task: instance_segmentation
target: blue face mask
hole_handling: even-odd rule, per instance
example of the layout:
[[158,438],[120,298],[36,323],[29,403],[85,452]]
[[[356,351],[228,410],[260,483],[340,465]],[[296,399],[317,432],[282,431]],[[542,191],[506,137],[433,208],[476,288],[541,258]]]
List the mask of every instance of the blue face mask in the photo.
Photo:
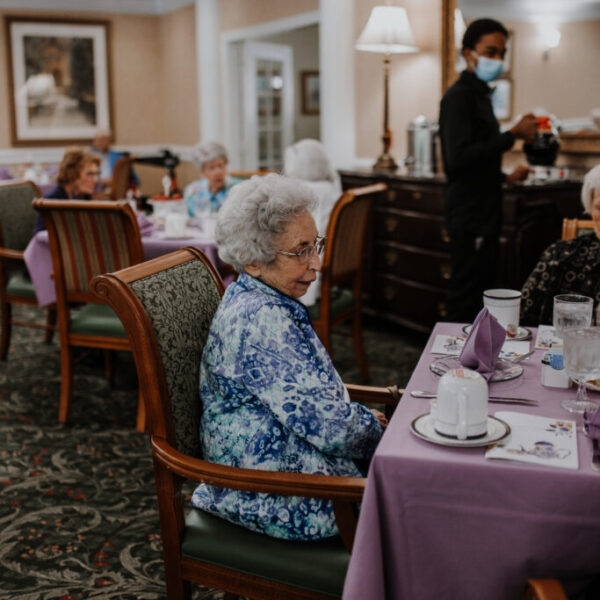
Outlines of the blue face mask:
[[502,74],[503,68],[503,62],[500,60],[487,58],[483,56],[479,56],[477,65],[475,69],[475,73],[478,78],[486,83],[495,80]]

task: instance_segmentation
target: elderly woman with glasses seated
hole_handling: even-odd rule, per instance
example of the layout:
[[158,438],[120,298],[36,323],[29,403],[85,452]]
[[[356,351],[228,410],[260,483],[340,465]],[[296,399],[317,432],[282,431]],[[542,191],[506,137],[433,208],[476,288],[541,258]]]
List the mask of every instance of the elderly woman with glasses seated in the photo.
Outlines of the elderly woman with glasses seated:
[[[316,277],[325,240],[319,236],[311,213],[316,201],[310,190],[300,182],[271,174],[240,183],[233,189],[219,213],[216,230],[220,256],[240,273],[238,280],[228,287],[212,323],[202,358],[200,377],[200,393],[202,405],[201,436],[204,457],[209,461],[238,467],[344,476],[362,476],[387,423],[383,414],[350,401],[346,390],[327,353],[311,325],[306,309],[299,301]],[[281,538],[304,540],[326,538],[337,534],[332,506],[327,500],[275,496],[215,488],[202,484],[195,490],[192,500],[193,505],[250,529]]]

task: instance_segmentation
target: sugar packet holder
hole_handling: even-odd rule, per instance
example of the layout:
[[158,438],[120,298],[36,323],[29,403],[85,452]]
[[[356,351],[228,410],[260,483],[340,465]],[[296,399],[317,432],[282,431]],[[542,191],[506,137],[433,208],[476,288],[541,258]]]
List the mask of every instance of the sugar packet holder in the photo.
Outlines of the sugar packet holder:
[[544,355],[542,359],[541,376],[541,384],[547,387],[564,388],[571,388],[572,382],[566,370],[564,363],[563,349],[560,347],[554,348],[551,343],[550,349]]

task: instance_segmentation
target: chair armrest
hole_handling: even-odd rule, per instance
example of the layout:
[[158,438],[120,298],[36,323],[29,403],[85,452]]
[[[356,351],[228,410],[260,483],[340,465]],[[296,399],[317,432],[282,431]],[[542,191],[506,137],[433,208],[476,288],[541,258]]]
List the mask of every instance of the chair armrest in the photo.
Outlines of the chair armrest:
[[404,392],[404,389],[400,389],[396,386],[382,387],[365,386],[350,384],[345,384],[352,401],[363,403],[376,403],[389,405],[394,407],[399,403],[400,399]]
[[366,482],[363,478],[308,474],[241,468],[218,464],[191,457],[176,450],[163,438],[151,436],[152,456],[170,471],[182,477],[217,487],[287,496],[311,497],[337,501],[356,502],[361,501]]
[[0,257],[5,258],[24,261],[24,252],[7,248],[0,248]]

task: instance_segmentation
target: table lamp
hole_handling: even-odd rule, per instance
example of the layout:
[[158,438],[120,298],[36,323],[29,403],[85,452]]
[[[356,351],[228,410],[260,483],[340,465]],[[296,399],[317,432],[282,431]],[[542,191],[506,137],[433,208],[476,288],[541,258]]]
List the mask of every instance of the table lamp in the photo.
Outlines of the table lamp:
[[408,53],[417,52],[407,14],[405,8],[389,5],[373,7],[368,21],[355,46],[357,50],[384,53],[384,92],[383,143],[383,152],[378,158],[374,166],[374,170],[381,171],[393,171],[397,168],[397,164],[389,152],[391,138],[388,120],[389,114],[388,103],[390,53]]

